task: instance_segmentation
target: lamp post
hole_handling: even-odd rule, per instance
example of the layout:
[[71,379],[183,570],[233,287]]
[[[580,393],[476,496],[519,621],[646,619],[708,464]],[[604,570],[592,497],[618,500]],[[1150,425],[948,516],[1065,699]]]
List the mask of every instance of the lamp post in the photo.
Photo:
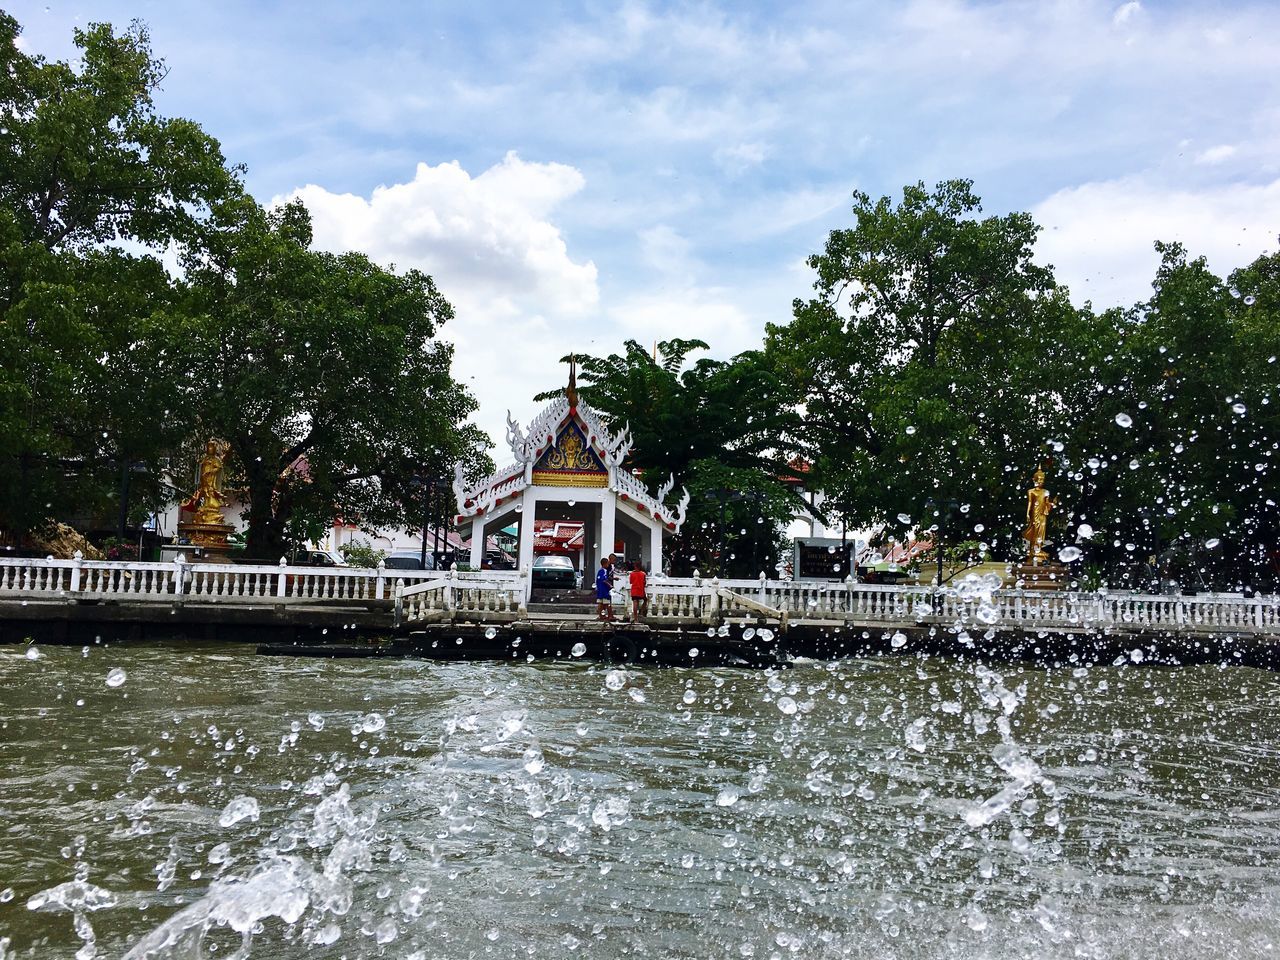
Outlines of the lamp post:
[[[426,560],[428,549],[428,539],[431,527],[433,499],[435,494],[449,489],[450,485],[446,480],[419,473],[413,475],[409,481],[409,487],[423,497],[420,559],[421,569],[427,569]],[[436,523],[433,558],[440,555],[440,524]]]
[[959,507],[959,501],[952,499],[930,498],[925,501],[925,512],[932,510],[934,515],[937,519],[935,534],[937,557],[937,590],[940,595],[943,582],[943,549],[947,517],[951,509]]
[[143,474],[148,471],[144,462],[128,462],[121,459],[121,479],[118,524],[118,538],[122,545],[126,539],[128,512],[128,502],[130,491],[132,474]]

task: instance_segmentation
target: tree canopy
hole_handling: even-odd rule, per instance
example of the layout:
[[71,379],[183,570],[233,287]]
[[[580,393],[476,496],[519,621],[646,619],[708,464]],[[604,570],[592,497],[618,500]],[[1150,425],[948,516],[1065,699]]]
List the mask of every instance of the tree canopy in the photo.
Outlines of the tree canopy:
[[931,192],[921,184],[907,187],[900,203],[854,194],[854,227],[832,231],[824,251],[809,260],[816,273],[815,297],[796,301],[791,322],[769,326],[765,354],[786,383],[803,422],[800,431],[833,512],[855,526],[878,527],[887,538],[930,529],[947,515],[947,536],[983,542],[998,560],[1023,557],[1024,492],[1036,467],[1045,467],[1060,509],[1050,519],[1055,552],[1071,546],[1094,576],[1140,587],[1168,577],[1240,588],[1275,583],[1276,509],[1268,485],[1279,434],[1275,417],[1276,257],[1265,256],[1224,283],[1178,245],[1156,244],[1163,258],[1150,300],[1127,309],[1074,308],[1050,268],[1032,259],[1038,228],[1027,213],[985,217],[968,181],[946,181]]
[[[197,451],[211,435],[232,442],[231,482],[248,500],[249,551],[274,560],[290,535],[312,532],[338,516],[367,525],[405,523],[413,474],[446,475],[456,460],[483,467],[486,438],[464,422],[475,402],[450,376],[451,348],[436,337],[453,310],[424,273],[390,271],[355,253],[336,255],[311,250],[310,218],[299,204],[268,212],[243,192],[239,168],[226,164],[218,142],[191,120],[160,116],[152,98],[167,69],[152,53],[146,28],[136,23],[122,34],[101,23],[76,32],[78,63],[52,62],[20,50],[17,20],[0,12],[0,161],[0,530],[20,533],[53,518],[101,530],[133,474],[134,513],[175,501]],[[156,254],[176,250],[179,269],[172,275]]]
[[340,516],[371,526],[404,523],[413,475],[447,476],[455,462],[477,463],[487,442],[477,428],[463,422],[476,406],[473,398],[450,377],[452,346],[436,339],[437,331],[454,313],[428,276],[414,269],[397,275],[356,253],[337,255],[312,251],[310,217],[300,203],[265,212],[251,201],[240,201],[217,213],[202,232],[201,242],[184,250],[185,284],[175,322],[166,328],[164,351],[169,375],[179,382],[177,403],[198,413],[197,434],[228,439],[248,500],[248,556],[278,558],[292,530],[312,531]]

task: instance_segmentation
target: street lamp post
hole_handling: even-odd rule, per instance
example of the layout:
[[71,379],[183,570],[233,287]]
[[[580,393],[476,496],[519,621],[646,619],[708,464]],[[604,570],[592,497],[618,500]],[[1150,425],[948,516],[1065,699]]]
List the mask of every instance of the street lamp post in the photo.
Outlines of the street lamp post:
[[146,473],[146,463],[138,462],[130,463],[121,459],[121,479],[118,524],[118,538],[122,545],[126,540],[129,499],[132,475]]
[[932,510],[937,519],[935,535],[937,555],[937,591],[940,596],[943,582],[943,549],[945,537],[945,529],[947,516],[950,510],[959,506],[959,501],[952,499],[930,498],[925,501],[925,511]]
[[[449,482],[426,474],[414,474],[409,481],[409,487],[423,497],[422,514],[420,559],[421,569],[427,569],[426,560],[428,549],[428,539],[430,535],[434,495],[449,489]],[[441,530],[438,522],[435,528],[433,559],[441,554],[440,543]],[[439,507],[444,508],[444,501],[442,497]],[[443,518],[443,508],[439,515]]]

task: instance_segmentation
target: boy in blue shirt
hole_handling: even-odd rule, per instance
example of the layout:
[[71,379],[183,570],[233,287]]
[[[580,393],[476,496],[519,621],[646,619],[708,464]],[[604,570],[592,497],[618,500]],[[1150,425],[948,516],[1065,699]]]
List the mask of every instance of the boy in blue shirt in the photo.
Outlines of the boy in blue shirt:
[[612,578],[608,558],[602,558],[600,567],[596,575],[596,595],[599,620],[608,621],[613,619],[611,596]]

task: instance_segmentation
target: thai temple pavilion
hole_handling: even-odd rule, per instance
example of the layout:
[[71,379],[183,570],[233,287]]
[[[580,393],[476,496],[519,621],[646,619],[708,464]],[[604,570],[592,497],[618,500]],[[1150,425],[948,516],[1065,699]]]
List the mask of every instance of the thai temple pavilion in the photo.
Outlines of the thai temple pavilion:
[[573,364],[566,393],[552,402],[524,430],[508,415],[507,437],[515,462],[472,486],[465,485],[460,465],[455,468],[454,491],[458,505],[456,520],[460,536],[471,538],[471,567],[481,568],[487,536],[515,522],[519,530],[518,566],[524,571],[531,567],[535,553],[535,522],[575,521],[583,524],[583,564],[588,574],[610,552],[627,561],[639,560],[656,573],[661,567],[663,532],[677,533],[684,521],[689,495],[686,489],[675,508],[664,503],[675,482],[670,477],[654,496],[624,464],[631,448],[629,424],[614,433],[607,427],[599,413],[579,399]]

